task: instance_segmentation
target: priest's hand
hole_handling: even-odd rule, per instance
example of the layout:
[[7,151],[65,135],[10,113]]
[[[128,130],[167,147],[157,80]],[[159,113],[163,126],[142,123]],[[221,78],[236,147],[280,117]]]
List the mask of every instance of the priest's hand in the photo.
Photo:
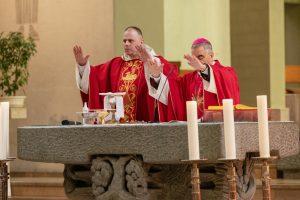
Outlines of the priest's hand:
[[154,59],[149,59],[146,63],[146,65],[148,68],[150,75],[154,78],[159,78],[161,73],[162,73],[164,64],[160,63],[157,59],[152,60]]
[[136,46],[136,49],[139,55],[141,61],[145,62],[144,63],[148,62],[148,60],[152,60],[153,62],[153,57],[147,49],[145,45],[141,44],[143,45],[140,45]]
[[80,46],[76,45],[73,47],[73,51],[77,64],[81,66],[85,66],[88,60],[89,56],[89,55],[84,56],[83,53],[82,48]]
[[193,55],[185,54],[184,57],[188,62],[188,64],[194,68],[195,70],[200,71],[202,72],[206,70],[206,65],[202,64],[197,57]]

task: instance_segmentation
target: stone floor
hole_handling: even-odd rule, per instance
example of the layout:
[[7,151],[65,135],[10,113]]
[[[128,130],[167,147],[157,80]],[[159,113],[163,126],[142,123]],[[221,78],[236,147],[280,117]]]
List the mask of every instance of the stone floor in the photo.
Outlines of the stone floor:
[[62,175],[48,176],[46,176],[42,175],[38,177],[25,176],[21,175],[23,176],[15,176],[11,178],[12,196],[13,197],[9,199],[11,200],[67,200],[67,197],[65,195],[63,185],[63,179]]
[[[38,177],[24,176],[16,176],[12,177],[11,181],[12,189],[12,198],[9,200],[68,200],[64,193],[63,184],[63,179],[62,175],[58,175],[46,176],[42,174]],[[271,181],[272,189],[272,200],[296,200],[300,199],[300,179],[274,179]],[[258,188],[254,198],[256,200],[262,200],[261,183],[258,179],[257,181]]]
[[[300,180],[298,179],[273,179],[275,180],[271,180],[272,194],[272,200],[299,200],[300,198]],[[259,181],[257,181],[257,190],[254,199],[257,200],[262,199],[261,182]]]

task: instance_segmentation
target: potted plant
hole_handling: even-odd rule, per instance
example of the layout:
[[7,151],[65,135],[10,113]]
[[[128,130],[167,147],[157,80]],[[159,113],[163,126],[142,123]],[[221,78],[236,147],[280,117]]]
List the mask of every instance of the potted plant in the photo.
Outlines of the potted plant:
[[[16,32],[11,32],[7,34],[0,33],[0,101],[9,101],[11,107],[24,107],[25,96],[16,96],[16,92],[21,89],[27,84],[29,75],[28,68],[28,63],[30,59],[36,52],[36,44],[32,38],[25,38],[22,33]],[[26,92],[23,90],[24,94]]]

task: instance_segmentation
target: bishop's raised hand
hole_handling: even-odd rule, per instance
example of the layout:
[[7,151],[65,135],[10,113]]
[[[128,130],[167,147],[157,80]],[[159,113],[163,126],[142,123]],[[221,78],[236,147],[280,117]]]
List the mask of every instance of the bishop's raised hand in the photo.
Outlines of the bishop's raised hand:
[[75,59],[78,65],[83,66],[85,66],[88,60],[89,56],[89,55],[84,56],[81,46],[76,45],[73,47],[73,51],[75,58]]
[[199,71],[204,71],[206,69],[206,65],[202,64],[199,59],[195,56],[193,55],[185,54],[184,57],[188,62],[188,64],[196,70]]

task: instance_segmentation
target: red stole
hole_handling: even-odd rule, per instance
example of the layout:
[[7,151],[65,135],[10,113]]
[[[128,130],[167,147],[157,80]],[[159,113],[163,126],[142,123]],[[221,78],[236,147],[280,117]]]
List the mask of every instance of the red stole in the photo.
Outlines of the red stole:
[[137,94],[139,83],[141,76],[142,71],[143,73],[143,63],[139,60],[132,60],[130,61],[122,62],[120,76],[118,86],[118,91],[122,92],[126,92],[125,96],[124,97],[124,110],[125,114],[124,119],[126,121],[134,121],[136,118],[136,111],[137,98]]

